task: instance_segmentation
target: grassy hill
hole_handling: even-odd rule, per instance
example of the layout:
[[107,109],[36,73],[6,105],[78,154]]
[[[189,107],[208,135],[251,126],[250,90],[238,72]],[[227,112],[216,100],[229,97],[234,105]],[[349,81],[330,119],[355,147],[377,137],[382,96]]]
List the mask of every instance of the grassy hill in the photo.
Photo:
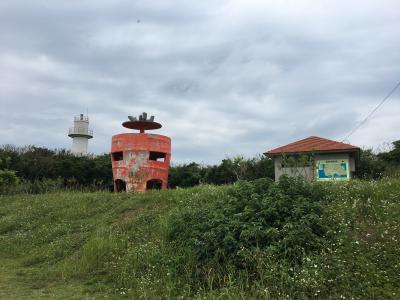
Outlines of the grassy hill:
[[398,299],[400,295],[400,179],[388,179],[377,181],[356,181],[334,184],[309,184],[297,179],[287,179],[278,184],[263,180],[239,183],[231,186],[206,186],[133,195],[127,194],[63,192],[40,195],[0,196],[0,299],[118,299],[122,298],[141,299],[274,299],[278,298],[357,299]]

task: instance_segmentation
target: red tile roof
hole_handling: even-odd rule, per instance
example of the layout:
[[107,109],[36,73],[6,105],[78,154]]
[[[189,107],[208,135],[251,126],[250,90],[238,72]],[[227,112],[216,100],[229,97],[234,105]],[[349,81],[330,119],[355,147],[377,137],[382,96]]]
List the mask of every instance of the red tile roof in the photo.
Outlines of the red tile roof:
[[270,156],[283,153],[296,153],[319,152],[335,152],[356,151],[360,150],[360,148],[352,145],[327,139],[321,138],[316,136],[312,136],[307,138],[291,143],[290,144],[273,149],[264,153],[266,156]]

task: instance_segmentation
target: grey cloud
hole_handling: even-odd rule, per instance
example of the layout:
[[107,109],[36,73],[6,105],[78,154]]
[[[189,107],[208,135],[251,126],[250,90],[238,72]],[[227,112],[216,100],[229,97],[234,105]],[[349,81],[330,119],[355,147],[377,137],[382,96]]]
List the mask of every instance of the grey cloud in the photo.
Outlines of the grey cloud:
[[[127,131],[120,126],[128,114],[138,114],[145,110],[154,115],[164,126],[158,133],[172,136],[174,161],[216,162],[228,155],[253,155],[310,135],[317,135],[340,140],[377,104],[399,79],[400,7],[396,1],[334,1],[299,1],[294,4],[287,1],[125,1],[41,1],[29,2],[12,0],[0,2],[0,101],[2,109],[0,115],[0,143],[35,144],[56,148],[69,147],[71,142],[66,133],[74,115],[88,110],[95,136],[89,143],[90,150],[96,153],[108,152],[112,134]],[[369,123],[352,136],[350,142],[366,146],[374,146],[399,138],[396,129],[400,124],[392,114],[397,109],[400,98],[398,92]]]

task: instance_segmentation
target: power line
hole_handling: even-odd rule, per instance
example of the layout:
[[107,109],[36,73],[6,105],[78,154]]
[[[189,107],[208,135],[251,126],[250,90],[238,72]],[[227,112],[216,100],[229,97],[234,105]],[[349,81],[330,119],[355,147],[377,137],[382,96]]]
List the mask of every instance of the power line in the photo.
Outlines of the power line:
[[345,141],[364,124],[368,121],[368,120],[386,101],[396,90],[400,85],[400,80],[392,89],[387,95],[364,119],[351,131],[348,134],[342,141],[343,142]]

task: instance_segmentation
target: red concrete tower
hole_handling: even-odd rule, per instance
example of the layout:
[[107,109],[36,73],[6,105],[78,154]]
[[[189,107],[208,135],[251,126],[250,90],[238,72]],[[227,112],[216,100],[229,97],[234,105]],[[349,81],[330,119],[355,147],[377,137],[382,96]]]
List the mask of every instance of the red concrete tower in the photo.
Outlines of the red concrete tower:
[[111,157],[114,182],[114,192],[129,191],[142,192],[151,189],[167,189],[168,175],[171,153],[171,139],[166,136],[154,134],[148,134],[144,131],[162,128],[161,124],[154,121],[154,115],[147,119],[147,114],[143,112],[139,119],[129,116],[129,120],[121,124],[126,128],[140,130],[140,133],[125,133],[114,135],[112,139]]

